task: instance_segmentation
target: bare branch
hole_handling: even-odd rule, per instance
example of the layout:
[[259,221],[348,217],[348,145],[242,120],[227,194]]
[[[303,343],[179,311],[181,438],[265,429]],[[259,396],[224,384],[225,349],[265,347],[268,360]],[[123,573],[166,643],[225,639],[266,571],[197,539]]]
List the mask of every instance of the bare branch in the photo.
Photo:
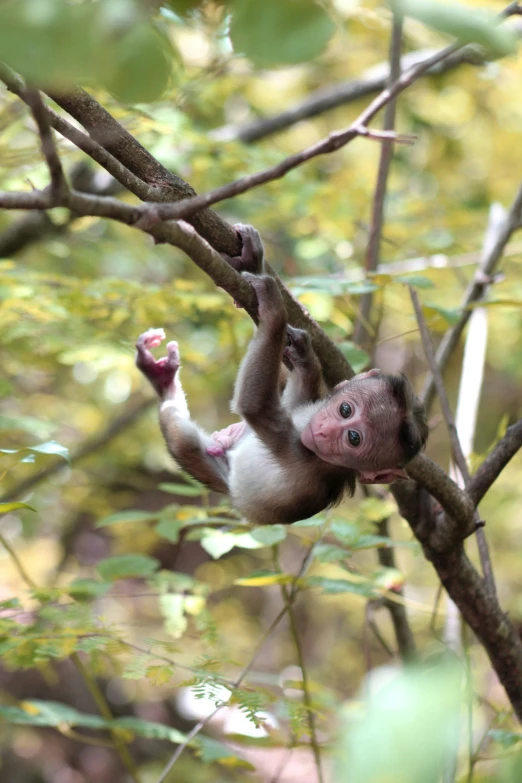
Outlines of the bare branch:
[[[57,131],[109,172],[113,177],[131,192],[143,200],[154,201],[154,195],[150,187],[137,176],[133,174],[112,155],[99,144],[66,120],[49,107],[44,106],[45,112],[49,125]],[[0,62],[0,78],[6,85],[9,91],[15,94],[27,103],[25,96],[26,92],[25,85],[22,79],[4,64]]]
[[69,191],[56,146],[42,99],[39,91],[35,89],[27,89],[22,97],[29,107],[36,124],[40,138],[41,148],[49,170],[51,182],[50,189],[51,200],[56,203],[64,198]]
[[[384,205],[386,194],[388,177],[393,155],[393,143],[389,141],[382,144],[376,184],[373,200],[372,213],[364,270],[366,275],[376,270],[379,262],[382,230],[384,215]],[[389,85],[395,83],[400,75],[402,32],[402,19],[394,17],[389,57],[390,65]],[[361,297],[359,309],[360,314],[356,324],[353,336],[354,342],[366,346],[370,338],[368,330],[374,295],[370,292]],[[396,99],[392,99],[385,107],[383,124],[384,132],[392,132],[395,125],[396,105]]]
[[[470,480],[470,476],[466,459],[463,453],[452,413],[440,371],[437,365],[435,354],[428,329],[422,311],[418,297],[413,288],[409,287],[410,293],[421,335],[425,354],[432,374],[451,441],[454,460],[460,472],[466,488]],[[484,530],[480,523],[479,513],[475,511],[474,518],[476,529],[477,540],[484,577],[488,590],[494,595],[496,591],[493,571],[487,542]]]
[[[308,98],[278,114],[258,119],[241,127],[225,126],[214,131],[212,137],[219,141],[239,140],[247,143],[251,143],[283,130],[305,119],[311,118],[333,109],[359,100],[382,90],[388,83],[390,74],[389,62],[372,67],[358,79],[338,83],[333,86],[324,87],[312,93]],[[482,48],[471,45],[466,45],[428,69],[425,75],[438,75],[454,69],[464,64],[482,66],[492,59]],[[405,71],[433,56],[433,50],[422,50],[405,54],[401,59],[400,71]],[[510,3],[499,16],[503,18],[521,14],[521,10],[517,3]]]
[[[71,454],[70,463],[75,464],[105,446],[113,439],[134,423],[146,410],[155,404],[155,400],[137,400],[132,401],[131,405],[119,416],[110,421],[106,428],[84,442]],[[66,463],[61,459],[50,463],[43,469],[12,487],[0,498],[0,502],[5,502],[9,500],[26,497],[28,492],[52,476],[67,468]]]
[[[447,331],[438,348],[436,355],[436,362],[441,374],[456,347],[471,315],[470,305],[482,299],[497,265],[503,256],[504,250],[512,234],[521,227],[522,209],[522,185],[521,185],[510,207],[505,219],[498,228],[497,234],[493,241],[485,243],[475,276],[465,293],[461,307],[462,314],[457,324]],[[429,410],[433,401],[435,390],[434,376],[430,374],[427,379],[421,396],[425,406]]]
[[[55,223],[45,211],[33,211],[10,223],[0,235],[0,258],[10,257],[19,252],[29,245],[51,235],[60,235],[66,232],[70,226],[78,217],[71,212],[66,222]],[[98,196],[115,195],[122,191],[121,184],[104,171],[99,170],[95,172],[89,161],[83,161],[73,166],[68,176],[71,187],[76,190]]]
[[522,447],[522,418],[508,428],[505,435],[495,446],[491,452],[485,459],[472,477],[466,490],[473,501],[477,505],[508,463]]

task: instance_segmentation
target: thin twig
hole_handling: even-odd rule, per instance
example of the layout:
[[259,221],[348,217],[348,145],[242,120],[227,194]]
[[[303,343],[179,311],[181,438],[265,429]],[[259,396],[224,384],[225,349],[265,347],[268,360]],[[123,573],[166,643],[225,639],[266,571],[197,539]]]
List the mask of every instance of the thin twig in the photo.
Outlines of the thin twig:
[[41,149],[49,170],[51,182],[50,192],[51,200],[56,203],[61,202],[67,197],[68,187],[51,129],[46,111],[40,92],[35,89],[27,89],[22,95],[23,99],[29,107],[36,123],[40,139]]
[[[151,193],[152,188],[131,172],[118,160],[100,144],[66,120],[49,107],[44,105],[44,109],[49,125],[57,131],[104,168],[119,182],[131,192],[143,200],[153,200]],[[21,77],[4,64],[0,62],[0,78],[6,85],[9,91],[18,96],[27,104],[25,85]]]
[[474,503],[478,504],[504,468],[513,457],[522,447],[522,419],[519,419],[516,423],[510,426],[507,430],[505,434],[484,460],[472,477],[468,486],[467,491]]
[[[104,446],[137,420],[148,408],[155,404],[155,400],[139,400],[136,404],[133,400],[132,405],[119,416],[112,420],[105,429],[85,441],[71,454],[70,463],[74,464],[90,455]],[[0,502],[5,502],[12,499],[26,496],[31,489],[55,474],[60,472],[69,466],[61,459],[50,464],[36,473],[12,487],[0,498]]]
[[[233,688],[239,688],[253,667],[266,642],[274,632],[294,601],[299,588],[298,584],[308,567],[311,561],[316,543],[315,540],[310,546],[293,581],[289,594],[289,600],[276,616],[258,643],[248,663],[234,683]],[[213,712],[197,723],[178,747],[161,773],[156,783],[164,783],[167,776],[183,752],[197,735],[227,703],[217,704]]]
[[[450,406],[429,333],[417,294],[413,288],[409,287],[410,294],[421,335],[425,355],[432,374],[444,417],[450,437],[454,460],[463,478],[465,488],[469,484],[470,476],[466,460],[461,447]],[[495,583],[488,546],[483,528],[478,524],[476,532],[483,574],[488,591],[492,596],[496,595]],[[480,523],[480,519],[476,511],[475,516],[475,522]]]
[[[225,126],[210,133],[213,139],[220,141],[239,140],[248,143],[260,140],[294,125],[302,120],[317,116],[332,109],[360,100],[378,92],[386,86],[389,78],[389,63],[385,62],[370,68],[358,78],[321,88],[312,93],[303,101],[294,105],[275,115],[266,116],[241,126]],[[428,70],[426,75],[438,75],[466,64],[481,66],[487,63],[492,59],[489,53],[473,45],[466,45]],[[432,51],[420,50],[405,54],[401,61],[401,70],[405,70],[425,60],[427,56],[431,56]],[[499,15],[500,19],[522,14],[522,9],[513,1]]]
[[[497,265],[503,256],[504,250],[512,234],[521,227],[522,207],[522,185],[520,185],[516,195],[508,211],[505,219],[499,227],[494,241],[484,244],[477,270],[464,295],[461,306],[462,314],[457,324],[446,332],[438,348],[436,355],[436,362],[439,372],[443,372],[458,343],[471,314],[470,305],[482,299]],[[427,410],[431,407],[435,393],[435,381],[431,372],[425,383],[421,398]]]
[[[364,266],[365,275],[375,271],[379,263],[385,202],[389,172],[393,155],[393,141],[386,141],[381,146],[381,150],[376,184],[374,193],[369,237]],[[397,81],[400,75],[402,32],[402,18],[394,16],[393,20],[389,58],[390,69],[388,87]],[[357,344],[365,345],[370,337],[366,324],[370,321],[373,299],[373,293],[369,292],[361,297],[360,306],[360,316],[355,327],[353,339]],[[392,133],[395,125],[396,107],[396,99],[392,99],[385,107],[383,126],[384,132]]]
[[[321,761],[321,754],[316,727],[309,681],[304,655],[293,605],[293,599],[290,592],[283,583],[280,587],[282,597],[288,609],[291,634],[297,654],[298,665],[301,671],[303,690],[303,699],[306,710],[310,736],[310,742],[314,758],[319,783],[324,783],[324,779]],[[281,571],[277,553],[277,545],[273,549],[275,565],[277,571]]]

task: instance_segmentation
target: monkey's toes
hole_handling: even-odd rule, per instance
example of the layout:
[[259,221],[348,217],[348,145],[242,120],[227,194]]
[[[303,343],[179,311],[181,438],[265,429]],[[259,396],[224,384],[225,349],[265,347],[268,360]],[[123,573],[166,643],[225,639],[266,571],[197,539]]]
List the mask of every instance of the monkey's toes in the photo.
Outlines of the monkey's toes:
[[167,349],[168,355],[167,359],[170,366],[179,366],[180,358],[179,347],[177,341],[170,341],[167,345]]

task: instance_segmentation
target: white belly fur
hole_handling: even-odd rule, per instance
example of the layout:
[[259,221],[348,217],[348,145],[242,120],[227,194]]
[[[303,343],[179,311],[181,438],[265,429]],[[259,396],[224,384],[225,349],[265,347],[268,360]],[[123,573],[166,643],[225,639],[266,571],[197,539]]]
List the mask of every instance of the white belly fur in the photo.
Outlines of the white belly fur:
[[[272,505],[283,507],[291,504],[295,499],[296,485],[295,467],[290,470],[272,454],[252,430],[248,429],[240,441],[227,451],[229,466],[229,489],[234,507],[253,521],[259,520],[262,509]],[[322,403],[301,406],[292,412],[292,417],[297,430],[301,431]]]
[[265,506],[267,496],[276,497],[282,500],[284,495],[288,492],[288,485],[285,479],[285,469],[253,432],[249,431],[240,442],[227,452],[229,464],[229,487],[234,506],[242,513],[251,518],[258,517],[260,506]]

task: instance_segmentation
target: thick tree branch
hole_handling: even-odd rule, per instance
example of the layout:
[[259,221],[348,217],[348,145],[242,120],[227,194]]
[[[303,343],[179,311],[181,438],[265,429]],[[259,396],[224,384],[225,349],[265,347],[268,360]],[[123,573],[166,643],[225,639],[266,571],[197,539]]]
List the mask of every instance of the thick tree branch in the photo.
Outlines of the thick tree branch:
[[508,428],[503,438],[498,442],[490,453],[481,464],[471,479],[467,488],[467,492],[474,503],[478,505],[486,493],[508,463],[522,447],[522,418]]
[[433,547],[434,539],[433,532],[435,524],[431,505],[425,491],[412,482],[398,482],[393,487],[394,494],[398,501],[400,512],[409,523],[415,535],[422,545],[427,559],[431,561],[443,585],[459,609],[465,621],[471,628],[484,647],[518,717],[522,722],[522,642],[516,629],[500,608],[496,596],[489,592],[484,582],[466,555],[461,543],[446,549],[442,546]]
[[[187,199],[195,195],[194,189],[177,175],[171,172],[158,161],[119,123],[93,98],[80,88],[75,88],[66,93],[48,92],[55,102],[66,111],[87,130],[91,138],[99,144],[134,175],[147,184],[149,191],[148,200],[153,202],[176,201]],[[239,255],[241,249],[238,235],[231,226],[212,210],[205,209],[191,217],[189,221],[204,238],[220,252],[226,253],[231,256]]]
[[[440,504],[443,509],[450,516],[445,525],[442,547],[450,546],[457,540],[463,539],[463,531],[468,531],[473,523],[474,506],[467,494],[461,490],[443,469],[423,454],[419,454],[404,467],[409,476],[424,487]],[[403,482],[399,482],[391,486],[399,502],[402,497]]]

